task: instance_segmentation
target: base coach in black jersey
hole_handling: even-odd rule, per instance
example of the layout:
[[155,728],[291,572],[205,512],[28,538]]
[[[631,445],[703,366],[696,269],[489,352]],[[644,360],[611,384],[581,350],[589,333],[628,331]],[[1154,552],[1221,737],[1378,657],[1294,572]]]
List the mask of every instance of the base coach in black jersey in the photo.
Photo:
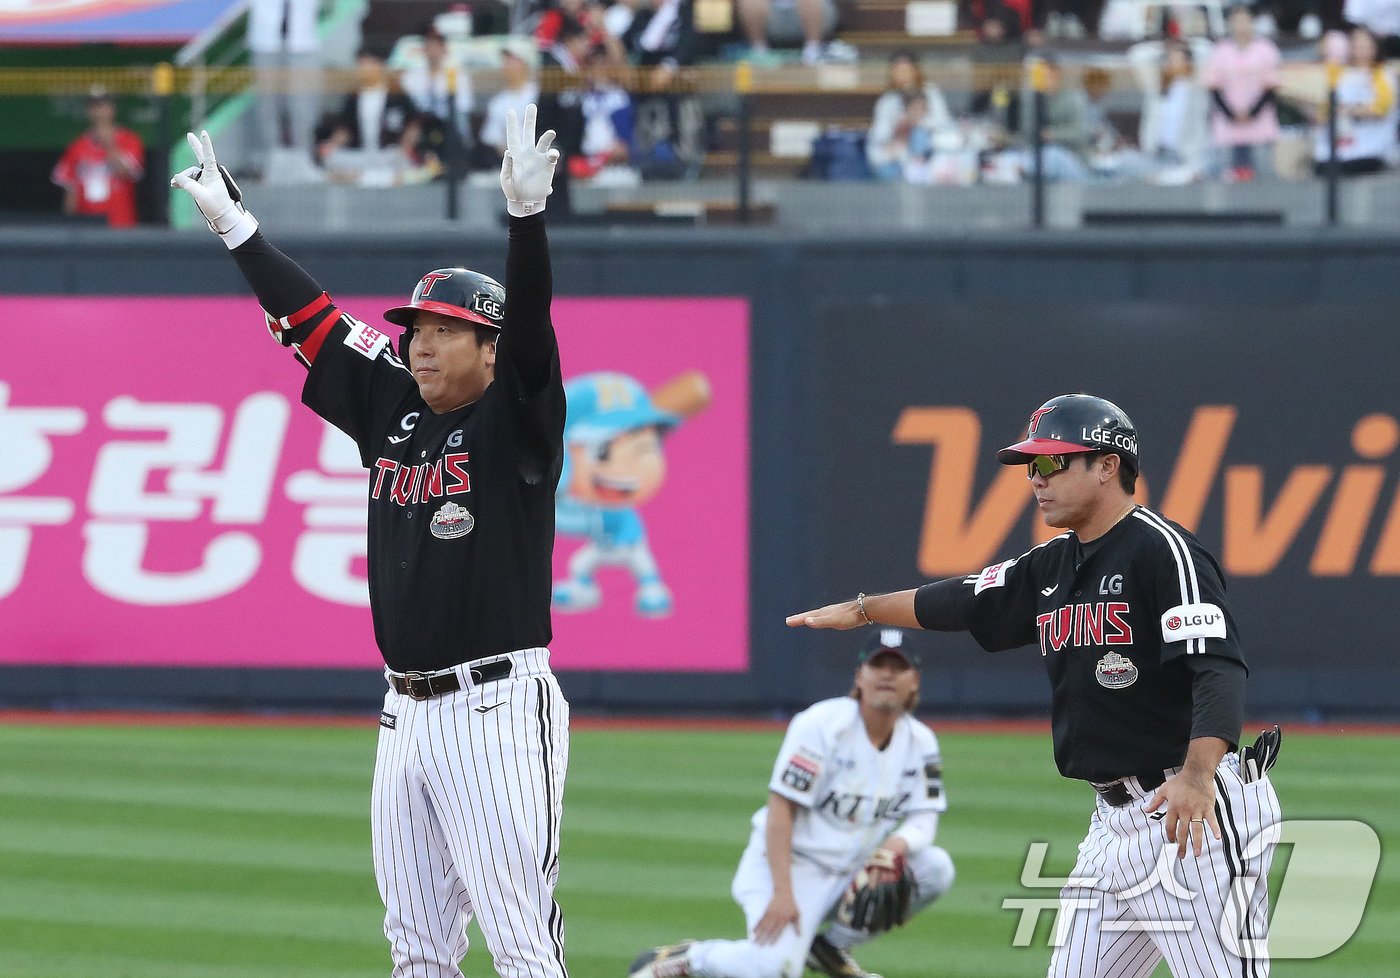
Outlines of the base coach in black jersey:
[[1060,909],[1064,940],[1053,952],[1048,973],[1055,978],[1146,978],[1164,957],[1176,978],[1262,977],[1268,974],[1266,881],[1281,814],[1266,770],[1276,755],[1276,735],[1263,737],[1268,763],[1242,765],[1235,749],[1241,728],[1247,667],[1219,565],[1188,530],[1132,500],[1139,468],[1138,434],[1125,413],[1103,397],[1065,393],[1032,411],[1024,439],[997,452],[1002,464],[1023,465],[1044,523],[1066,531],[1043,545],[972,574],[894,593],[867,595],[789,617],[788,625],[845,629],[875,623],[970,633],[988,652],[1037,645],[1052,683],[1052,747],[1061,774],[1092,786],[1096,806]]
[[461,978],[468,921],[478,919],[497,973],[505,978],[566,978],[563,918],[553,896],[558,875],[562,793],[569,747],[568,706],[549,667],[551,573],[556,489],[562,466],[565,399],[551,315],[552,275],[543,215],[558,158],[551,130],[536,140],[533,104],[520,125],[511,112],[500,180],[510,216],[505,288],[485,274],[454,266],[424,274],[407,304],[389,310],[384,318],[405,330],[400,341],[340,310],[308,274],[264,239],[228,174],[218,166],[208,134],[188,137],[198,163],[171,181],[191,195],[230,251],[257,296],[273,333],[308,368],[303,403],[355,440],[367,471],[369,604],[388,686],[382,711],[371,810],[374,863],[396,978]]

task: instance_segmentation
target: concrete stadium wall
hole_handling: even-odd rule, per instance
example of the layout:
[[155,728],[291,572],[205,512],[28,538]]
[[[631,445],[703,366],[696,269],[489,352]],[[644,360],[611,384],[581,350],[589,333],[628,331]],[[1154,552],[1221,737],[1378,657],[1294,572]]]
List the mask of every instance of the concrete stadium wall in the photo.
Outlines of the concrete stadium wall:
[[[1400,347],[1392,322],[1400,295],[1400,237],[1296,232],[1080,232],[945,238],[789,238],[772,232],[557,231],[551,234],[559,296],[736,296],[748,299],[751,316],[751,668],[746,674],[567,673],[564,688],[578,708],[593,711],[786,711],[845,689],[858,636],[788,630],[783,615],[862,591],[890,590],[970,570],[1025,549],[1035,539],[1028,511],[975,507],[999,472],[990,456],[1042,399],[1063,390],[1092,389],[1119,400],[1140,427],[1151,502],[1184,512],[1225,565],[1254,668],[1250,713],[1400,715],[1400,684],[1386,619],[1400,573],[1396,448],[1400,397],[1391,375]],[[0,234],[0,308],[6,295],[240,295],[246,289],[233,263],[206,234],[39,231]],[[8,667],[0,669],[0,703],[366,709],[379,699],[383,682],[374,671]],[[505,235],[433,235],[278,239],[333,294],[402,293],[424,269],[457,263],[502,275]],[[1026,651],[988,658],[962,637],[919,635],[927,657],[924,703],[940,710],[988,713],[1042,712],[1048,691],[1036,654]],[[10,322],[11,342],[42,342],[44,324]],[[1307,500],[1290,488],[1301,465],[1323,484]],[[199,323],[169,323],[171,341],[196,344]]]

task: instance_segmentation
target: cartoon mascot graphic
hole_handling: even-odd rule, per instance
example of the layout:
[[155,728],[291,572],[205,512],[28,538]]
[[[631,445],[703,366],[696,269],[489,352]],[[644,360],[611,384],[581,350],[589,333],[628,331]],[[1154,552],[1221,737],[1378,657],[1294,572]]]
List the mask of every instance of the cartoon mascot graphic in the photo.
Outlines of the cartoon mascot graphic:
[[636,585],[634,608],[640,616],[661,618],[671,613],[674,600],[648,544],[645,526],[638,509],[657,495],[667,479],[663,439],[685,419],[704,409],[712,398],[709,384],[703,373],[688,370],[649,393],[635,378],[619,372],[597,372],[579,376],[566,383],[567,417],[564,433],[566,456],[556,504],[557,533],[584,539],[569,560],[567,577],[554,583],[553,609],[566,613],[591,611],[602,603],[602,592],[595,575],[599,567],[618,566],[628,569]]

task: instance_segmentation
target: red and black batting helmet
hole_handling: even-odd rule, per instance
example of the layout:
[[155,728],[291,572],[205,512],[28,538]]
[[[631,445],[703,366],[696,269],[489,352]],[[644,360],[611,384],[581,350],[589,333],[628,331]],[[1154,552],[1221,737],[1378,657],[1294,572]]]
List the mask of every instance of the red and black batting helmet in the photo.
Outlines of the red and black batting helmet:
[[1104,398],[1084,393],[1070,393],[1051,398],[1031,414],[1024,439],[997,452],[997,461],[1007,465],[1024,464],[1041,455],[1050,456],[1092,452],[1105,452],[1119,455],[1124,465],[1135,472],[1139,471],[1138,440],[1136,431],[1130,419],[1118,406]]
[[394,307],[383,313],[388,322],[406,328],[412,327],[417,311],[435,313],[489,327],[499,331],[503,328],[505,312],[505,290],[497,281],[481,273],[458,267],[433,270],[422,277],[415,288],[408,304]]

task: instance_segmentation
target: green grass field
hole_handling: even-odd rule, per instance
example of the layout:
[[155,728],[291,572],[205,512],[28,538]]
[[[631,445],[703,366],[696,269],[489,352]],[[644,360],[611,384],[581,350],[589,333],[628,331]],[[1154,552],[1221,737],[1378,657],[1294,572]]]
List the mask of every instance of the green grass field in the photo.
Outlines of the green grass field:
[[[0,725],[0,976],[7,978],[253,978],[386,975],[389,960],[371,868],[367,809],[375,728],[222,726],[171,727]],[[740,937],[742,919],[727,892],[780,737],[779,732],[585,731],[575,732],[566,804],[560,901],[566,912],[570,969],[574,978],[620,978],[639,947],[686,937]],[[957,863],[958,879],[950,894],[906,928],[861,950],[861,962],[888,977],[1043,975],[1048,915],[1030,948],[1010,947],[1017,915],[1000,907],[1003,897],[1051,895],[1022,889],[1017,879],[1030,840],[1050,843],[1047,872],[1068,872],[1092,802],[1084,787],[1057,778],[1043,736],[942,732],[950,806],[939,836]],[[1360,931],[1343,949],[1321,960],[1275,962],[1276,976],[1394,976],[1400,956],[1400,870],[1385,856],[1400,837],[1400,776],[1395,775],[1397,738],[1311,735],[1293,729],[1274,777],[1288,817],[1356,818],[1373,825],[1386,846],[1381,871]],[[475,927],[467,974],[494,975]]]

